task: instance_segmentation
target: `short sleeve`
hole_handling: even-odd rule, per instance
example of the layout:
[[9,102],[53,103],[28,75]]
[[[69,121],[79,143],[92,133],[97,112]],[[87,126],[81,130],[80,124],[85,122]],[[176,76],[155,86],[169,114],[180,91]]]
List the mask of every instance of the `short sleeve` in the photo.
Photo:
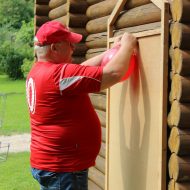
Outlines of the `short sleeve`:
[[62,94],[67,93],[74,93],[72,94],[81,93],[89,93],[96,92],[100,91],[102,77],[103,71],[103,67],[97,66],[86,66],[74,64],[65,64],[60,66],[58,66],[54,73],[54,78],[55,84]]

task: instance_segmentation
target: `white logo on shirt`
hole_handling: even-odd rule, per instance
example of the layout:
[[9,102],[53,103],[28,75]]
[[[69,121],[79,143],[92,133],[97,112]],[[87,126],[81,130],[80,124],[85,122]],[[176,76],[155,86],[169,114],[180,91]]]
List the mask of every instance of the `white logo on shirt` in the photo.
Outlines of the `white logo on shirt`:
[[34,80],[31,78],[30,77],[26,83],[26,88],[27,100],[29,108],[31,113],[33,114],[35,113],[36,99],[36,92]]

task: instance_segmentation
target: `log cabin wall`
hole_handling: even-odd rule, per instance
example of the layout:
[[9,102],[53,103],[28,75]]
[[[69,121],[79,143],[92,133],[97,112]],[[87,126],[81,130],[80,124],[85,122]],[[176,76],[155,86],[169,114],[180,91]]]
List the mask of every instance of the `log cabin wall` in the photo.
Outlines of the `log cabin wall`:
[[[122,34],[125,32],[130,32],[134,33],[144,31],[156,29],[161,27],[161,10],[148,0],[128,0],[124,10],[120,15],[116,22],[114,32],[114,37]],[[88,3],[91,3],[87,9],[86,14],[89,20],[86,25],[86,29],[88,33],[86,40],[86,44],[88,48],[86,55],[86,59],[91,58],[103,52],[107,49],[107,21],[117,2],[117,0],[107,0],[101,1],[91,0],[87,0]],[[101,121],[103,134],[102,147],[99,155],[97,159],[97,163],[95,167],[89,170],[89,190],[96,190],[105,189],[105,146],[106,142],[105,135],[106,117],[105,119],[106,111],[105,103],[106,101],[106,93],[101,93],[99,94],[91,94],[90,96],[93,104],[98,114]],[[104,104],[104,106],[100,108],[99,106]],[[104,154],[101,153],[104,151]]]
[[169,190],[190,190],[190,125],[190,18],[189,14],[190,10],[190,0],[174,0],[171,4],[172,21],[170,26],[171,40],[170,54],[171,62],[171,89],[169,99],[171,104],[171,108],[168,117],[168,124],[170,128],[170,133],[168,143],[171,153],[168,164],[170,181],[168,185]]
[[83,0],[50,0],[49,4],[50,10],[48,15],[50,20],[56,20],[69,27],[71,31],[79,33],[83,35],[83,39],[79,44],[75,44],[75,49],[72,57],[74,63],[80,63],[84,61],[85,59],[85,54],[87,50],[87,48],[85,44],[85,40],[87,36],[87,33],[85,29],[85,26],[88,20],[87,16],[86,15],[86,10],[88,7],[87,1]]
[[35,0],[34,16],[34,20],[35,32],[36,34],[36,32],[41,25],[48,21],[49,21],[49,20],[48,16],[49,12],[50,9],[48,3],[49,5],[49,0]]
[[[105,20],[104,17],[107,19],[111,13],[116,3],[116,0],[109,1],[107,0],[99,1],[101,0],[87,0],[87,2],[89,6],[86,12],[89,21],[86,25],[86,29],[88,33],[88,35],[86,39],[86,45],[88,48],[88,50],[86,54],[86,59],[92,58],[93,57],[101,53],[107,49],[107,20]],[[105,163],[106,163],[105,159],[106,149],[105,151],[106,143],[106,91],[102,91],[104,92],[90,94],[90,97],[93,105],[98,115],[101,122],[102,134],[102,142],[101,149],[96,161],[96,166],[89,169],[89,190],[104,190],[105,188]],[[99,30],[99,28],[102,24],[105,26],[103,30]],[[102,23],[97,23],[98,19],[104,19]]]

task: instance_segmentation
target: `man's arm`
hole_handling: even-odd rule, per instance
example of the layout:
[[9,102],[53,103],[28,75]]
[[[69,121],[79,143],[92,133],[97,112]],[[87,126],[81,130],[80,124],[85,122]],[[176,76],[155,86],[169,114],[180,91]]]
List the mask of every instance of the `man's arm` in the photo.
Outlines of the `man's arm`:
[[89,59],[82,63],[81,64],[81,65],[88,66],[99,66],[101,62],[102,58],[103,59],[105,52],[102,53],[94,57]]
[[137,44],[136,38],[132,35],[127,33],[125,33],[122,37],[120,41],[120,48],[115,56],[105,65],[103,69],[103,73],[101,85],[101,90],[105,89],[119,82],[121,79],[125,74],[127,72],[131,56]]

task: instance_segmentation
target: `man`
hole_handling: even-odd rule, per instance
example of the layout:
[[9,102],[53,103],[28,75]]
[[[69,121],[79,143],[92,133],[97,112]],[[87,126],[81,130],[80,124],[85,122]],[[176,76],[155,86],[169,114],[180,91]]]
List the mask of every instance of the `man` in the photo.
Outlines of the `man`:
[[37,61],[32,68],[27,78],[26,84],[27,96],[30,114],[31,126],[31,164],[33,177],[38,181],[42,190],[88,190],[87,184],[88,168],[95,165],[95,160],[100,149],[101,141],[101,132],[100,123],[88,96],[88,93],[95,92],[105,89],[119,82],[127,70],[130,58],[136,44],[136,38],[129,34],[124,34],[118,41],[120,48],[117,53],[106,66],[102,67],[100,64],[104,54],[92,58],[79,65],[71,63],[71,58],[74,48],[73,43],[78,43],[82,38],[81,34],[71,33],[65,26],[55,21],[51,21],[44,24],[38,31],[35,38],[35,48],[37,56]]

